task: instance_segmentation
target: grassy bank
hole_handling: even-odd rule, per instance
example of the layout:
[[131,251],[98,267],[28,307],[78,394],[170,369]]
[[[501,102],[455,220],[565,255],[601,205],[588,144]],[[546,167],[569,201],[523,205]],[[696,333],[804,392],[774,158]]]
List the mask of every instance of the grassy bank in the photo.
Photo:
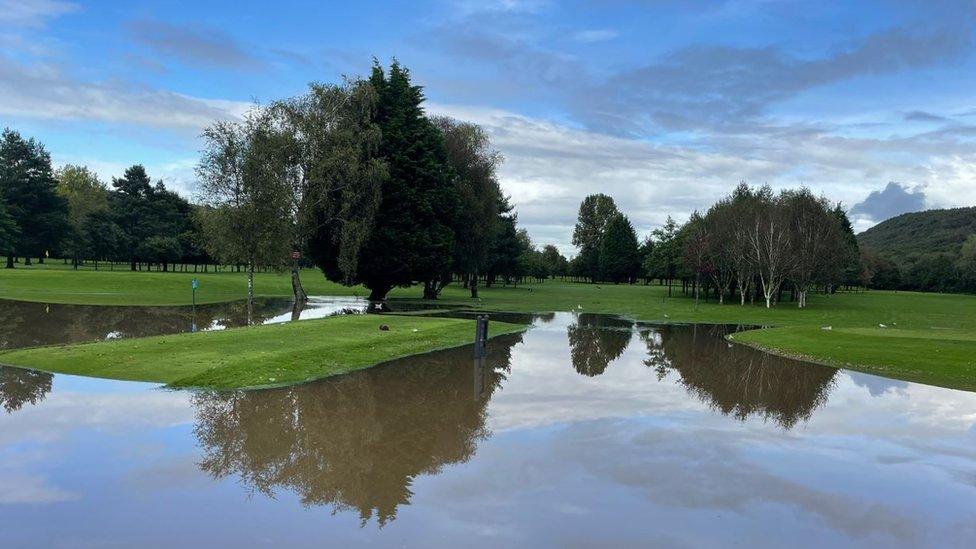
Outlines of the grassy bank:
[[[287,385],[353,371],[405,356],[472,343],[474,335],[474,322],[465,320],[399,316],[351,315],[332,318],[198,333],[18,350],[0,354],[0,363],[52,372],[114,379],[163,383],[173,387],[196,387],[218,389]],[[490,336],[521,330],[522,326],[492,322]],[[379,330],[381,323],[390,326],[389,332]]]
[[[674,297],[667,297],[667,289],[659,286],[602,285],[549,281],[525,286],[481,288],[481,300],[471,300],[465,289],[449,285],[439,301],[446,308],[459,304],[490,310],[521,312],[577,311],[620,314],[642,321],[661,322],[736,323],[769,326],[778,328],[735,335],[736,341],[781,353],[902,379],[976,391],[976,296],[877,291],[810,296],[808,309],[798,310],[793,303],[784,302],[769,310],[759,305],[699,303],[674,291]],[[0,270],[0,297],[39,301],[102,304],[184,304],[189,302],[189,281],[194,275],[181,273],[73,272],[53,268]],[[202,302],[225,301],[244,297],[246,277],[238,273],[197,274],[202,284],[198,296]],[[327,282],[316,270],[306,270],[302,279],[311,295],[366,295],[365,289],[344,287]],[[264,272],[256,277],[257,293],[268,296],[288,296],[291,292],[288,276]],[[420,288],[394,289],[392,299],[417,299]]]

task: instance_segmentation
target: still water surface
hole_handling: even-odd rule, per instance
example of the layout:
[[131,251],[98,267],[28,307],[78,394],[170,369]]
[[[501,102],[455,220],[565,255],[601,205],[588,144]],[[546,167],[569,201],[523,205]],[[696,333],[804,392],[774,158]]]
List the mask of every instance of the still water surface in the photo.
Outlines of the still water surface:
[[[975,546],[976,534],[976,395],[790,361],[726,343],[722,327],[646,326],[608,316],[559,314],[536,317],[532,331],[491,340],[488,359],[476,362],[469,347],[402,360],[362,372],[286,389],[227,393],[166,391],[145,385],[0,369],[0,547],[203,546],[689,546]],[[140,329],[108,323],[99,327],[138,333]]]

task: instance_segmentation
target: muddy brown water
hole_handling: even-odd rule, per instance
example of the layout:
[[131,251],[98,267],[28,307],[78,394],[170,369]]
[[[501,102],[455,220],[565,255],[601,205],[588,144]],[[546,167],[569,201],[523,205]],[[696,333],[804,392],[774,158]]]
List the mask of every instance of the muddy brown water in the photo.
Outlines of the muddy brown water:
[[[475,360],[470,346],[400,360],[357,373],[284,389],[242,392],[176,392],[136,383],[115,382],[0,368],[0,547],[393,546],[429,547],[648,546],[974,546],[976,532],[976,395],[791,361],[728,343],[723,337],[736,326],[649,326],[610,316],[558,313],[532,317],[532,330],[491,340],[487,358]],[[148,320],[77,318],[58,310],[60,326],[48,334],[26,320],[3,332],[3,342],[73,340],[159,333]],[[286,303],[260,313],[272,320],[288,313]],[[216,311],[211,318],[233,318]]]

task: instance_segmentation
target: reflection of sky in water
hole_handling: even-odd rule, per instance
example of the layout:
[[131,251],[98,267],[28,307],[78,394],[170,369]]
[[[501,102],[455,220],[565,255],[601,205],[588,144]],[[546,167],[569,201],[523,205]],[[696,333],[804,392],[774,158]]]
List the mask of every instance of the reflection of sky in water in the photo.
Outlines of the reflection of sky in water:
[[[680,545],[807,546],[971,546],[976,539],[976,395],[842,371],[818,386],[826,392],[826,402],[814,399],[809,416],[784,429],[781,414],[749,413],[742,419],[720,413],[717,404],[728,398],[752,398],[736,390],[726,394],[690,362],[681,363],[683,348],[665,349],[684,335],[656,329],[642,337],[637,332],[600,341],[601,331],[576,332],[596,339],[581,344],[613,358],[599,375],[581,375],[575,367],[566,329],[587,327],[570,315],[557,315],[553,321],[539,324],[511,349],[511,367],[490,397],[484,419],[491,435],[477,442],[475,455],[466,462],[452,462],[413,477],[395,518],[380,529],[372,522],[361,528],[358,513],[303,506],[293,491],[283,486],[272,500],[232,474],[216,480],[200,470],[201,450],[193,429],[197,416],[188,393],[159,390],[147,385],[55,376],[53,389],[42,402],[0,416],[0,547],[108,544],[151,546],[252,545],[307,546],[362,544],[426,546],[585,545],[616,546]],[[448,434],[457,418],[451,406],[414,420]],[[379,482],[383,472],[367,467],[387,456],[353,454],[348,459],[366,463],[364,483]],[[389,436],[396,423],[375,424],[361,423],[369,438]],[[283,437],[282,425],[252,426],[249,436]],[[361,405],[371,386],[336,385]],[[374,391],[377,400],[356,410],[398,406]],[[406,441],[399,451],[407,462],[418,449]],[[779,401],[764,396],[755,402],[774,409]],[[250,457],[271,460],[273,453],[263,448]],[[432,403],[473,396],[431,396]],[[649,361],[649,347],[668,351]],[[456,366],[470,377],[470,362]],[[699,362],[715,360],[718,355],[702,354]],[[315,424],[303,426],[318,431],[328,427]],[[672,368],[656,368],[667,359]],[[373,371],[374,381],[387,373]],[[314,391],[307,405],[316,406]]]

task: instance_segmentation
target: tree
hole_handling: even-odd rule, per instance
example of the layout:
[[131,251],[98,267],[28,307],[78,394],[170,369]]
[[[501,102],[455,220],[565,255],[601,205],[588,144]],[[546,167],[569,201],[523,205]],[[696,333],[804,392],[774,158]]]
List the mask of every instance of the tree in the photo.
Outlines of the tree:
[[696,307],[700,296],[701,275],[710,276],[715,267],[710,262],[710,257],[712,245],[712,237],[709,233],[709,228],[704,218],[696,211],[692,215],[688,222],[681,230],[683,234],[682,243],[682,256],[684,265],[688,267],[694,275],[695,279],[694,292]]
[[740,305],[744,306],[747,295],[750,291],[756,271],[755,255],[752,251],[752,242],[750,236],[760,199],[759,194],[755,192],[744,182],[740,182],[729,198],[729,221],[727,247],[726,255],[736,284],[740,299]]
[[29,265],[31,256],[43,259],[45,252],[58,246],[69,229],[67,219],[68,205],[56,192],[56,182],[51,166],[50,155],[39,142],[32,139],[25,140],[16,132],[7,128],[0,137],[0,198],[6,201],[7,212],[20,229],[12,250],[7,259],[7,268],[14,268],[14,255],[23,253]]
[[602,279],[616,283],[623,282],[633,282],[640,266],[638,260],[639,246],[637,236],[632,224],[626,216],[618,213],[608,223],[601,244],[599,259],[599,271]]
[[57,184],[57,194],[67,201],[69,213],[68,217],[71,228],[70,235],[68,239],[68,250],[72,257],[74,267],[77,268],[81,259],[88,255],[91,245],[84,227],[90,216],[108,210],[108,194],[106,185],[98,178],[96,174],[84,166],[67,165],[56,172]]
[[0,254],[5,254],[8,258],[8,266],[12,263],[12,259],[14,252],[14,247],[19,238],[19,228],[14,219],[9,213],[5,203],[0,197]]
[[97,211],[87,217],[82,228],[82,232],[87,243],[90,256],[95,262],[95,268],[97,271],[99,259],[113,260],[119,257],[126,241],[126,236],[115,222],[108,211]]
[[556,246],[550,244],[545,246],[542,251],[542,258],[548,277],[553,278],[557,276],[563,276],[568,274],[568,260],[561,254]]
[[603,238],[609,223],[619,212],[612,198],[604,194],[594,194],[586,197],[580,205],[577,224],[574,229],[572,243],[580,249],[580,259],[583,275],[594,281],[599,277],[599,257]]
[[840,276],[840,265],[847,263],[848,245],[843,238],[839,219],[827,199],[814,197],[808,189],[801,189],[796,191],[787,191],[781,196],[782,206],[788,213],[791,268],[789,276],[797,292],[797,303],[800,308],[805,307],[808,290],[814,283],[835,280]]
[[271,118],[266,111],[254,110],[241,122],[217,122],[203,132],[205,143],[202,157],[197,167],[202,199],[207,207],[198,212],[204,245],[210,253],[224,262],[246,266],[248,282],[248,309],[252,308],[254,295],[253,276],[257,266],[279,267],[287,261],[293,239],[294,223],[291,214],[291,187],[286,175],[288,165],[282,134],[273,126]]
[[783,200],[773,197],[771,188],[765,186],[757,191],[756,196],[757,201],[753,220],[750,225],[748,239],[767,308],[771,308],[773,295],[777,292],[787,275],[792,271],[795,258],[792,253],[791,242],[790,213],[784,206]]
[[713,205],[704,216],[704,232],[709,236],[705,253],[704,263],[708,265],[706,273],[716,288],[720,304],[724,304],[724,296],[729,291],[732,281],[736,275],[736,259],[735,254],[739,252],[735,242],[735,207],[731,198],[726,198]]
[[854,286],[860,284],[860,253],[858,241],[853,229],[853,226],[845,210],[843,209],[842,204],[838,203],[835,207],[832,212],[839,224],[843,242],[842,248],[839,252],[841,256],[841,271],[839,283],[849,286]]
[[[484,272],[492,239],[500,227],[498,223],[499,203],[503,195],[496,174],[496,169],[502,159],[500,153],[492,149],[488,135],[479,125],[436,116],[433,121],[443,135],[449,166],[451,170],[460,205],[454,228],[455,242],[453,270],[468,279],[472,298],[477,298],[477,286],[479,274]],[[437,294],[450,279],[437,281],[434,289]]]
[[959,273],[960,281],[960,286],[963,291],[970,292],[976,291],[976,235],[970,235],[964,242],[961,247],[958,259],[956,261],[956,266]]
[[522,250],[517,228],[517,215],[512,212],[512,207],[504,197],[499,202],[499,216],[497,221],[500,227],[492,241],[488,254],[488,266],[486,272],[486,286],[490,287],[499,275],[507,281],[517,273],[518,267],[518,259]]
[[644,268],[649,277],[667,280],[669,298],[672,293],[672,282],[681,263],[682,248],[679,228],[676,222],[672,217],[668,216],[665,223],[662,227],[652,231],[651,238],[653,242],[650,252],[645,261]]
[[[307,248],[310,257],[330,280],[350,285],[357,283],[360,253],[374,224],[380,201],[382,184],[389,178],[387,163],[379,154],[381,130],[375,118],[379,99],[375,87],[362,80],[352,80],[340,85],[312,84],[306,94],[274,104],[273,109],[288,139],[289,171],[292,188],[292,207],[298,229],[294,244],[295,249]],[[293,289],[297,302],[305,299],[297,268],[292,269]]]
[[426,298],[433,298],[430,283],[450,274],[454,249],[454,230],[459,203],[456,188],[452,181],[442,135],[424,114],[422,89],[410,82],[409,71],[394,60],[388,73],[376,62],[369,81],[379,96],[375,119],[381,130],[379,152],[388,165],[389,177],[382,183],[380,200],[371,231],[362,248],[355,282],[362,283],[371,290],[370,300],[383,300],[393,287],[407,287],[418,281],[425,281]]

